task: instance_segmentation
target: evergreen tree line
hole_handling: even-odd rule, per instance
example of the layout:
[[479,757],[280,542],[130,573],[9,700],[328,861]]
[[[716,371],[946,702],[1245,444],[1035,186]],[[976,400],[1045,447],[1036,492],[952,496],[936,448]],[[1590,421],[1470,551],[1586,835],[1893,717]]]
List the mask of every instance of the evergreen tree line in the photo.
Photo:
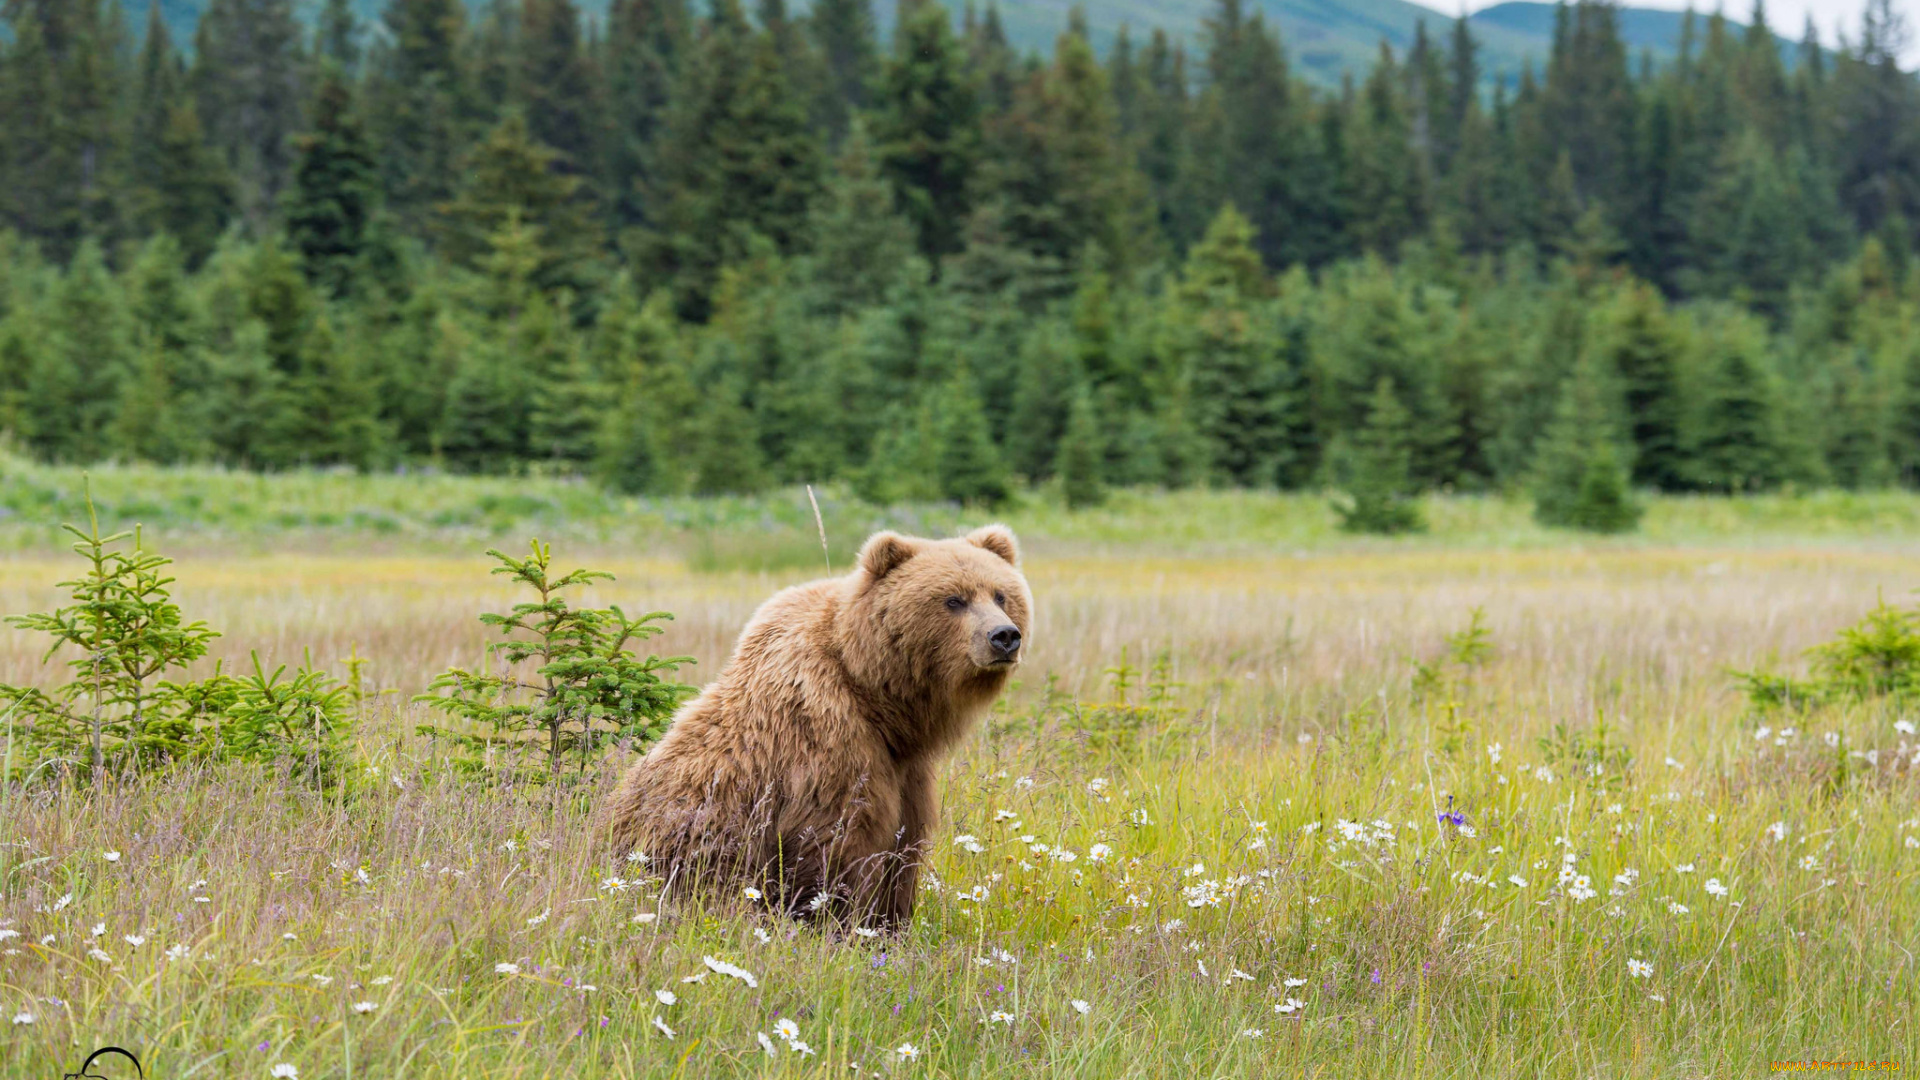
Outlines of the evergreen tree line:
[[1629,57],[1608,3],[1563,5],[1546,67],[1485,94],[1468,25],[1381,55],[1364,80],[1321,94],[1291,75],[1277,32],[1238,0],[1221,0],[1192,59],[1162,31],[1096,55],[1076,14],[1047,58],[1013,51],[991,6],[958,20],[933,0],[901,0],[892,42],[879,42],[869,0],[818,0],[800,17],[782,3],[614,0],[604,23],[584,24],[572,0],[392,0],[372,28],[335,0],[308,31],[285,0],[211,0],[188,55],[170,40],[157,3],[136,36],[116,0],[0,0],[0,425],[26,451],[51,460],[219,461],[261,470],[318,465],[586,472],[631,492],[737,492],[797,481],[845,480],[871,499],[997,500],[1019,483],[1053,483],[1076,505],[1115,485],[1340,486],[1363,516],[1421,489],[1537,488],[1544,516],[1577,524],[1617,486],[1711,491],[1920,483],[1920,276],[1910,265],[1920,206],[1920,88],[1897,64],[1906,33],[1885,0],[1870,0],[1858,40],[1824,51],[1811,35],[1788,69],[1758,6],[1746,31],[1692,16],[1674,62]]

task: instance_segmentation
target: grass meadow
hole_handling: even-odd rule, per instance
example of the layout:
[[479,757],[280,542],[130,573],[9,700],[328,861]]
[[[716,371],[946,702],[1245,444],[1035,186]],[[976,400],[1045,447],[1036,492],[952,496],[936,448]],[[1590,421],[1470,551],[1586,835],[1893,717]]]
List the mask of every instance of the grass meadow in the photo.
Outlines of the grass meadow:
[[[1791,1060],[1920,1064],[1920,746],[1910,713],[1885,702],[1755,716],[1729,672],[1799,659],[1885,597],[1906,604],[1920,579],[1920,498],[1884,495],[1654,500],[1639,536],[1603,542],[1535,529],[1523,504],[1467,495],[1430,501],[1431,533],[1395,542],[1340,537],[1323,500],[1306,496],[1120,493],[1107,508],[1073,516],[1037,498],[1003,512],[1023,538],[1037,609],[1033,653],[1015,689],[948,767],[932,874],[910,933],[872,939],[793,924],[751,903],[661,907],[642,869],[609,860],[593,815],[624,763],[607,760],[592,798],[469,778],[448,767],[410,697],[446,666],[475,664],[487,637],[475,616],[511,602],[481,551],[552,539],[558,562],[615,572],[583,597],[676,614],[656,650],[697,657],[685,681],[711,679],[744,619],[773,589],[823,572],[805,493],[730,501],[620,499],[559,480],[247,475],[115,467],[90,480],[107,525],[145,521],[150,544],[177,558],[176,600],[223,633],[210,660],[366,657],[369,696],[353,740],[354,783],[327,795],[248,767],[197,767],[90,788],[10,782],[0,823],[0,1075],[58,1077],[103,1043],[135,1049],[150,1077],[1293,1076],[1739,1077]],[[52,527],[79,514],[80,474],[11,463],[0,469],[0,612],[49,610],[76,566]],[[822,506],[836,570],[874,526],[947,534],[979,518],[945,506],[875,510],[825,491]],[[38,641],[0,632],[0,681],[48,683]],[[1486,654],[1451,647],[1479,609]]]

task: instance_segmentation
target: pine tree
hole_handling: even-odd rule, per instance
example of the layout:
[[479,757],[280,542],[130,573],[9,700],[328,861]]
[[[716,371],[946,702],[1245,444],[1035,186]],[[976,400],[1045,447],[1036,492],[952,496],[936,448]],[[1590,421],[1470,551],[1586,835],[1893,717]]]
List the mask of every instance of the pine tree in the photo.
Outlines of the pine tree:
[[954,37],[943,6],[919,2],[903,9],[892,54],[883,66],[874,107],[873,133],[883,167],[893,184],[898,207],[915,226],[921,253],[932,263],[960,249],[964,223],[969,210],[969,185],[977,164],[981,136],[979,104],[961,45]]
[[1426,523],[1411,480],[1411,454],[1405,437],[1410,418],[1396,396],[1391,379],[1382,379],[1375,389],[1366,425],[1356,433],[1348,452],[1346,487],[1347,500],[1334,504],[1342,529],[1351,532],[1389,535],[1425,531]]
[[1060,480],[1062,495],[1069,509],[1080,509],[1095,506],[1104,501],[1106,493],[1102,475],[1106,453],[1105,434],[1089,388],[1083,385],[1073,396],[1065,431],[1060,443],[1054,469]]
[[290,242],[301,255],[308,278],[337,298],[347,294],[352,284],[356,265],[368,246],[379,194],[377,166],[361,123],[353,108],[350,89],[335,71],[325,75],[314,105],[313,131],[295,139],[296,161],[284,209],[285,229]]
[[1542,439],[1532,487],[1535,500],[1534,517],[1540,524],[1605,533],[1630,531],[1637,523],[1641,509],[1632,502],[1628,488],[1628,471],[1617,448],[1603,377],[1596,362],[1590,359],[1581,361],[1564,387],[1553,422]]

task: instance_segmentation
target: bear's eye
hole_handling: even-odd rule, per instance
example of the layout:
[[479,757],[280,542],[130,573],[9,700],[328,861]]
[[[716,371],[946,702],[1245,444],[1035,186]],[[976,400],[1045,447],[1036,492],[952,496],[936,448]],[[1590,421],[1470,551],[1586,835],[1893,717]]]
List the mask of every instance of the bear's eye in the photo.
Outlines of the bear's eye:
[[996,606],[1004,609],[1006,605],[1006,599],[1004,593],[997,591],[994,594],[994,599]]
[[949,611],[957,613],[966,609],[967,605],[965,601],[961,597],[955,596],[949,596],[945,601],[945,606]]

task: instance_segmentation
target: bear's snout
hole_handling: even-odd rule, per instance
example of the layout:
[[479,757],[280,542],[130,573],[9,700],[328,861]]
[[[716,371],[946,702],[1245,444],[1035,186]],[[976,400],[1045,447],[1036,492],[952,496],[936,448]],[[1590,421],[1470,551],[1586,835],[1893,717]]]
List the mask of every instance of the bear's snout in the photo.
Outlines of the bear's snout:
[[988,641],[993,653],[995,663],[1010,663],[1016,659],[1022,643],[1022,635],[1017,627],[1009,623],[995,628],[988,634]]

